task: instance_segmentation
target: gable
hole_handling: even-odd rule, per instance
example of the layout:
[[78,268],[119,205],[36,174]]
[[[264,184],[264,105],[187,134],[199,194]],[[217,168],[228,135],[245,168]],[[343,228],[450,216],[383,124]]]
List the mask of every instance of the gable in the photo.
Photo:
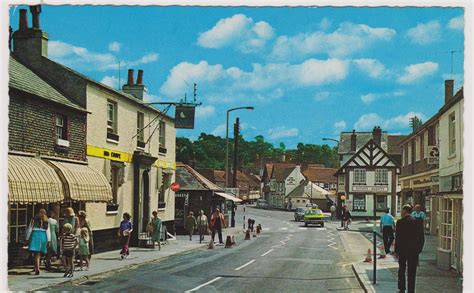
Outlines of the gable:
[[382,149],[374,140],[370,140],[344,164],[341,168],[350,167],[378,168],[394,167],[398,167],[398,165],[385,150]]

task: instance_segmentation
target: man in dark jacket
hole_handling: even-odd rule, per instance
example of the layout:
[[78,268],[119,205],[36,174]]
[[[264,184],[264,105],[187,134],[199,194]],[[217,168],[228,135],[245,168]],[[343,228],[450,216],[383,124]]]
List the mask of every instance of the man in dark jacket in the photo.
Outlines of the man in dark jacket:
[[405,275],[407,270],[408,280],[408,292],[415,292],[415,285],[418,256],[420,252],[420,236],[419,225],[416,225],[415,220],[411,217],[412,207],[406,204],[402,209],[401,214],[402,218],[396,222],[396,228],[395,251],[398,255],[399,266],[398,275],[398,288],[401,292],[405,292],[406,288],[406,280]]

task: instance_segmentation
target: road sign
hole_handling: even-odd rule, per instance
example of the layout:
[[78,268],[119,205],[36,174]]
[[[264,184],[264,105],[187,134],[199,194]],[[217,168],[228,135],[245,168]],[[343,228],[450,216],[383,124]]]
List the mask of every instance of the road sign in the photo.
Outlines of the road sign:
[[438,146],[428,146],[428,164],[439,164],[439,150]]

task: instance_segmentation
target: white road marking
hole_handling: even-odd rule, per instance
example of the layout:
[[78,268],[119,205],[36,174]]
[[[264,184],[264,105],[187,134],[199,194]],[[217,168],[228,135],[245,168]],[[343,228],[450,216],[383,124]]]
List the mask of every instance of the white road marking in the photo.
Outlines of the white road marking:
[[262,254],[261,256],[264,256],[268,254],[274,250],[275,249],[270,249],[270,250]]
[[281,244],[284,245],[287,243],[284,241],[280,241]]
[[288,228],[286,227],[281,227],[280,230],[288,230]]
[[253,263],[254,261],[255,263],[255,259],[252,260],[241,266],[233,270],[237,271]]
[[305,227],[299,227],[300,230],[307,230],[309,228]]
[[207,282],[192,289],[185,291],[185,293],[196,291],[203,287],[208,285],[222,278],[223,277],[217,277]]

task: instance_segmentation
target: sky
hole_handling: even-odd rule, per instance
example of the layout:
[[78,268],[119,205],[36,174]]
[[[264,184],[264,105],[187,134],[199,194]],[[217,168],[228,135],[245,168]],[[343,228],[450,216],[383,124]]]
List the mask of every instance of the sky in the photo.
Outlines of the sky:
[[[177,130],[177,135],[195,140],[201,132],[225,136],[226,109],[243,106],[255,106],[255,111],[243,110],[230,113],[231,123],[239,116],[243,136],[248,140],[260,134],[277,147],[281,141],[289,148],[294,148],[298,142],[323,144],[322,138],[337,139],[341,131],[370,131],[376,125],[391,134],[406,134],[410,132],[409,118],[417,116],[426,122],[444,104],[444,80],[454,78],[456,91],[463,85],[464,42],[463,8],[409,8],[301,7],[297,8],[245,7],[205,7],[63,6],[42,5],[41,28],[49,34],[49,57],[94,79],[116,88],[125,82],[128,68],[144,70],[144,83],[148,89],[147,102],[177,102],[186,94],[189,100],[193,95],[193,83],[197,83],[197,100],[203,104],[196,109],[195,130]],[[18,26],[18,10],[22,6],[10,8],[11,25],[15,31]]]

